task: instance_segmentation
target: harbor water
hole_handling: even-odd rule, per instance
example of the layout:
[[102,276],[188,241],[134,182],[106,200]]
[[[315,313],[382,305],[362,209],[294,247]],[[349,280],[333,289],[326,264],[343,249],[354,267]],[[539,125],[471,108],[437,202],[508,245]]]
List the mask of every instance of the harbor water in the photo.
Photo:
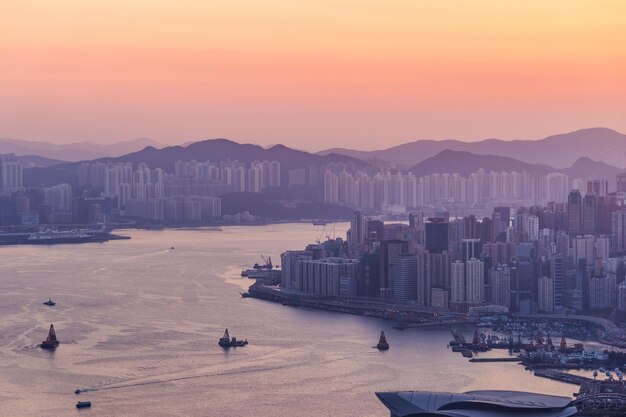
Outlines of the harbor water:
[[[329,232],[310,224],[279,224],[275,225],[225,227],[220,230],[196,229],[147,231],[126,229],[118,233],[131,236],[131,240],[73,245],[0,247],[0,416],[66,416],[75,414],[101,416],[285,416],[381,417],[389,415],[373,394],[379,390],[428,390],[461,391],[484,389],[512,389],[570,396],[578,387],[533,376],[517,363],[473,363],[446,348],[450,335],[449,329],[421,329],[393,330],[394,323],[377,319],[287,306],[239,296],[253,281],[239,276],[241,270],[261,261],[260,252],[279,265],[281,251],[301,248],[326,234],[344,236],[347,224],[338,224]],[[221,349],[217,343],[227,327],[232,336],[250,341],[242,348]],[[53,323],[61,346],[51,352],[36,347],[47,336],[49,325]],[[373,348],[383,330],[391,347],[383,353]],[[92,408],[78,411],[73,408],[78,400],[91,400]],[[57,303],[53,308],[41,304],[50,297]]]

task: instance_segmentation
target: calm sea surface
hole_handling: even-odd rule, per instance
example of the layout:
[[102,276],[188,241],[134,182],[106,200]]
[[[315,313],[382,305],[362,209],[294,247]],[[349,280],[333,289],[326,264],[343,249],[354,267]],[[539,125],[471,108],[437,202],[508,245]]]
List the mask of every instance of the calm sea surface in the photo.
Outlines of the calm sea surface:
[[[279,254],[286,249],[298,249],[321,237],[323,227],[306,224],[283,224],[255,227],[225,227],[222,231],[210,230],[119,231],[133,239],[100,244],[0,247],[0,416],[64,416],[78,414],[100,416],[364,416],[381,417],[389,415],[373,394],[379,390],[434,390],[517,389],[570,396],[577,387],[535,377],[515,363],[474,364],[445,348],[450,336],[448,329],[393,331],[393,323],[370,318],[289,307],[254,299],[242,299],[239,294],[252,282],[239,276],[240,270],[260,261],[260,252],[279,263]],[[235,337],[249,339],[249,346],[225,351],[216,345],[226,326]],[[53,353],[36,348],[53,322],[62,345]],[[372,348],[383,329],[392,347],[383,353]],[[73,408],[76,400],[92,400],[93,408],[79,411]],[[51,308],[41,305],[50,295],[58,304]],[[336,225],[336,236],[344,236],[347,224]],[[77,396],[73,393],[77,388],[90,390]]]

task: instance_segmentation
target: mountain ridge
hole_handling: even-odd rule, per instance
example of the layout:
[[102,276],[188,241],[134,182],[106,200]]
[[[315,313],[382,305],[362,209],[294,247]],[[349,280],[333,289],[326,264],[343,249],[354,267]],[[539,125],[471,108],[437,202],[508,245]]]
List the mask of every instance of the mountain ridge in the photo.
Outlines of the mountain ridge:
[[492,138],[473,142],[467,142],[453,139],[437,140],[418,140],[375,151],[363,151],[340,148],[334,148],[318,152],[322,155],[332,152],[348,155],[369,161],[378,159],[391,162],[401,167],[408,168],[447,149],[472,152],[470,153],[500,156],[512,156],[521,161],[531,163],[548,165],[561,169],[566,169],[581,157],[587,156],[595,160],[605,161],[611,165],[622,168],[626,167],[626,135],[611,129],[602,127],[595,127],[552,135],[536,140],[529,140],[519,139],[510,141]]

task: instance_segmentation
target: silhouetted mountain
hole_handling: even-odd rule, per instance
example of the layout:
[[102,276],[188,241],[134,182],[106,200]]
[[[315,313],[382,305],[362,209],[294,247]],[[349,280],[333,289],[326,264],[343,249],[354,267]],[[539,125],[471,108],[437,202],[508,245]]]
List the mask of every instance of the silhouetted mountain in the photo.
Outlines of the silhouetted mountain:
[[457,173],[464,177],[466,177],[482,168],[487,172],[493,171],[498,172],[525,171],[535,176],[539,176],[554,172],[559,172],[569,175],[571,179],[577,178],[586,179],[605,179],[611,184],[611,188],[615,181],[615,176],[622,170],[602,162],[594,161],[587,157],[579,158],[571,167],[559,170],[544,164],[530,164],[513,158],[490,155],[480,155],[462,151],[446,150],[415,165],[410,171],[417,176],[423,176],[438,173]]
[[589,128],[568,133],[550,136],[540,140],[518,140],[508,141],[496,139],[488,139],[476,142],[468,142],[456,140],[420,140],[377,151],[360,151],[337,148],[319,152],[322,155],[329,153],[338,153],[355,157],[364,160],[381,159],[390,161],[401,166],[410,167],[445,150],[467,151],[478,154],[514,157],[518,160],[533,164],[537,163],[549,165],[558,168],[567,168],[580,158],[586,156],[594,160],[600,160],[617,167],[626,167],[626,135],[607,128]]
[[101,144],[89,142],[82,142],[67,144],[55,144],[47,142],[37,141],[29,141],[13,139],[0,138],[0,153],[14,153],[19,156],[24,155],[38,155],[47,158],[68,161],[73,161],[88,160],[103,157],[110,157],[122,155],[142,149],[147,146],[162,147],[163,145],[151,139],[143,138],[111,144]]
[[130,162],[134,164],[145,162],[152,168],[160,167],[168,171],[172,171],[177,160],[187,161],[191,160],[204,161],[212,161],[237,160],[248,163],[257,160],[275,160],[281,162],[281,171],[285,172],[289,169],[300,168],[305,168],[311,165],[319,165],[332,162],[341,162],[365,168],[368,164],[358,159],[346,155],[332,154],[322,156],[289,148],[283,145],[276,145],[266,149],[260,146],[251,144],[242,144],[226,139],[211,139],[193,143],[185,147],[181,146],[175,146],[158,149],[148,147],[140,151],[114,158],[99,158],[97,162]]
[[[241,144],[225,139],[212,139],[193,143],[188,146],[174,146],[158,149],[150,146],[136,152],[113,158],[99,158],[93,162],[129,162],[135,165],[142,162],[147,163],[150,168],[162,168],[168,172],[173,172],[177,160],[188,161],[192,160],[201,161],[214,161],[237,160],[248,163],[257,160],[275,160],[281,163],[281,174],[285,184],[289,169],[300,168],[306,168],[313,165],[321,165],[329,163],[343,163],[357,167],[366,168],[370,165],[360,160],[345,155],[333,154],[322,156],[292,149],[282,145],[275,145],[268,149],[252,144]],[[73,185],[77,183],[78,163],[70,163],[44,168],[32,168],[24,171],[24,186],[32,186],[65,182]]]
[[617,174],[623,171],[622,169],[609,165],[603,162],[595,161],[587,157],[581,157],[571,167],[561,171],[567,174],[572,178],[587,178],[604,179],[608,181],[610,185],[609,188],[612,189],[615,182],[615,178]]
[[480,169],[484,169],[487,172],[494,171],[499,172],[504,171],[509,172],[514,171],[521,172],[525,171],[537,176],[547,174],[556,170],[550,166],[539,164],[531,164],[507,157],[488,155],[479,155],[464,151],[445,150],[432,157],[420,162],[409,170],[417,176],[422,176],[434,174],[452,173],[457,173],[464,177],[467,177]]
[[22,163],[23,167],[27,168],[38,167],[45,167],[67,163],[67,161],[65,161],[43,157],[36,155],[24,155],[16,157]]

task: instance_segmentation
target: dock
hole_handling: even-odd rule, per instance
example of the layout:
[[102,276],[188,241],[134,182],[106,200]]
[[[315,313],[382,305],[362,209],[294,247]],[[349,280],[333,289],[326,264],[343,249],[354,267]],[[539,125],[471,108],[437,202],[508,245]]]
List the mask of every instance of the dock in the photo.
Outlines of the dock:
[[592,378],[560,372],[555,370],[543,369],[534,369],[534,375],[540,377],[546,378],[562,382],[580,386],[584,384],[590,383],[594,382]]
[[519,357],[499,357],[497,358],[473,358],[468,361],[471,362],[478,362],[482,363],[487,362],[518,362],[519,364],[523,360]]

